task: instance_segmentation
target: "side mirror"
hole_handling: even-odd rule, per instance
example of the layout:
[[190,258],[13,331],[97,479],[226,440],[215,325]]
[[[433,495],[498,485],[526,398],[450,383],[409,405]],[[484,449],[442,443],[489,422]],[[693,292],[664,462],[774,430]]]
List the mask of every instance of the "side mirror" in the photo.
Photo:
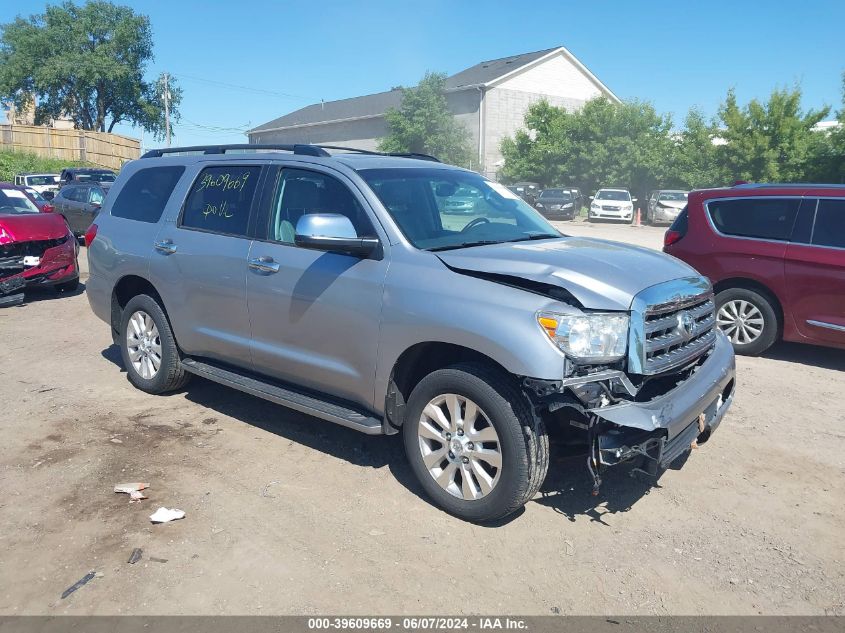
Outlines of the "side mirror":
[[46,191],[41,194],[44,199],[48,201],[49,201],[53,200],[55,196],[55,192],[51,191],[47,190],[49,191]]
[[592,200],[594,199],[594,196],[589,196],[589,199]]
[[310,249],[342,253],[363,257],[370,255],[379,247],[379,240],[375,238],[362,238],[358,236],[349,218],[339,214],[304,214],[297,223],[294,240],[296,245]]
[[638,198],[635,198],[635,197],[631,199],[632,201],[633,202],[637,202],[638,200]]

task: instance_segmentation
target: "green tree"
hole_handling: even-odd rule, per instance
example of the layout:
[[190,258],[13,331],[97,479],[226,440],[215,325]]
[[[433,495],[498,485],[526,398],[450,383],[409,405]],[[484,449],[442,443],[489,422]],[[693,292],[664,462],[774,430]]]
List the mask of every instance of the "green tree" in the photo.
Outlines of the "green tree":
[[[71,117],[77,128],[110,132],[117,123],[135,124],[161,139],[164,132],[164,111],[158,82],[144,81],[145,66],[153,58],[152,34],[148,17],[136,14],[131,8],[97,0],[92,0],[80,7],[70,2],[47,7],[45,13],[27,18],[20,17],[0,28],[0,97],[22,108],[34,103],[37,124],[61,117]],[[170,89],[172,118],[177,120],[182,91],[171,83]]]
[[686,116],[683,129],[673,137],[675,144],[672,163],[669,167],[668,180],[662,186],[692,189],[729,184],[727,174],[717,159],[719,137],[718,130],[713,122],[708,122],[699,110],[691,108]]
[[845,73],[842,74],[842,102],[836,117],[837,126],[832,129],[828,129],[816,132],[809,151],[811,158],[806,180],[816,182],[845,183]]
[[525,128],[503,142],[501,147],[505,162],[501,176],[506,181],[534,180],[546,186],[574,183],[583,189],[592,191],[603,186],[627,187],[641,196],[648,190],[662,185],[667,176],[675,148],[670,135],[671,117],[657,113],[649,103],[634,101],[616,104],[602,96],[587,102],[579,111],[570,112],[541,101],[532,105],[525,116]]
[[454,117],[449,109],[444,92],[446,75],[428,72],[415,88],[402,88],[402,101],[399,109],[389,109],[385,115],[390,133],[379,142],[379,150],[387,152],[413,152],[431,154],[446,162],[461,165],[470,165],[469,133]]
[[720,136],[724,143],[717,147],[717,158],[732,179],[766,182],[779,181],[788,182],[804,180],[811,169],[818,140],[813,127],[829,115],[830,107],[803,112],[801,108],[801,90],[797,87],[791,90],[774,90],[765,104],[753,98],[744,108],[738,105],[734,91],[730,90],[725,101],[719,108]]

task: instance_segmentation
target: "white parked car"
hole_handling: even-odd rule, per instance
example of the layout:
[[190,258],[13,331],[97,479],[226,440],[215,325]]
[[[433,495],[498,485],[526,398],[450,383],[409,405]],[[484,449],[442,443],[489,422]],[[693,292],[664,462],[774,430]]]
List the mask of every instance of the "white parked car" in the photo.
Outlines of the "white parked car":
[[608,188],[597,191],[595,195],[590,197],[591,201],[588,218],[591,221],[599,219],[607,219],[627,221],[631,221],[633,216],[634,208],[633,204],[638,199],[632,198],[630,192],[626,189],[612,189]]
[[18,186],[30,188],[35,190],[42,195],[47,192],[57,192],[60,186],[59,179],[59,174],[29,173],[16,175],[14,184]]

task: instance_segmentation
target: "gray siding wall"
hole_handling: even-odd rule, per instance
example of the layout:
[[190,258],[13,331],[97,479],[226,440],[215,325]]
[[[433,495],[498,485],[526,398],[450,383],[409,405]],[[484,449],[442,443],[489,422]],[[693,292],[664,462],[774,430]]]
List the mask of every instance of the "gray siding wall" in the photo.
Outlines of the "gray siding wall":
[[502,156],[500,149],[502,140],[506,137],[512,137],[517,130],[524,127],[524,117],[530,105],[542,99],[546,100],[552,105],[565,108],[570,111],[574,111],[582,107],[585,101],[583,100],[536,93],[526,92],[495,87],[486,92],[484,99],[484,129],[483,152],[484,158],[481,171],[488,177],[495,178],[501,168]]
[[[323,123],[255,133],[249,135],[249,143],[307,143],[330,144],[376,151],[379,140],[389,132],[384,116],[370,118],[354,119],[343,121]],[[457,121],[466,128],[469,134],[469,141],[474,159],[470,168],[478,169],[479,128],[478,107],[479,96],[476,89],[447,94],[447,102]]]

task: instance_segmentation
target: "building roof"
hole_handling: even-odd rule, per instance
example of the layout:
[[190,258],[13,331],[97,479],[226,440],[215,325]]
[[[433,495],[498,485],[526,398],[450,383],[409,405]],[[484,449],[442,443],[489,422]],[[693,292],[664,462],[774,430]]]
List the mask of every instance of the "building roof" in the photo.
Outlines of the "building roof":
[[[339,100],[312,104],[249,130],[248,134],[328,122],[369,118],[381,116],[390,108],[397,108],[401,105],[402,89],[395,89],[389,91]],[[618,98],[587,69],[563,46],[481,62],[446,78],[446,92],[454,92],[489,85],[556,52],[560,52],[592,81],[599,89],[613,100],[619,102]]]
[[561,47],[552,48],[493,60],[483,61],[448,78],[446,82],[446,90],[468,87],[482,86],[533,62],[553,52],[558,51]]

